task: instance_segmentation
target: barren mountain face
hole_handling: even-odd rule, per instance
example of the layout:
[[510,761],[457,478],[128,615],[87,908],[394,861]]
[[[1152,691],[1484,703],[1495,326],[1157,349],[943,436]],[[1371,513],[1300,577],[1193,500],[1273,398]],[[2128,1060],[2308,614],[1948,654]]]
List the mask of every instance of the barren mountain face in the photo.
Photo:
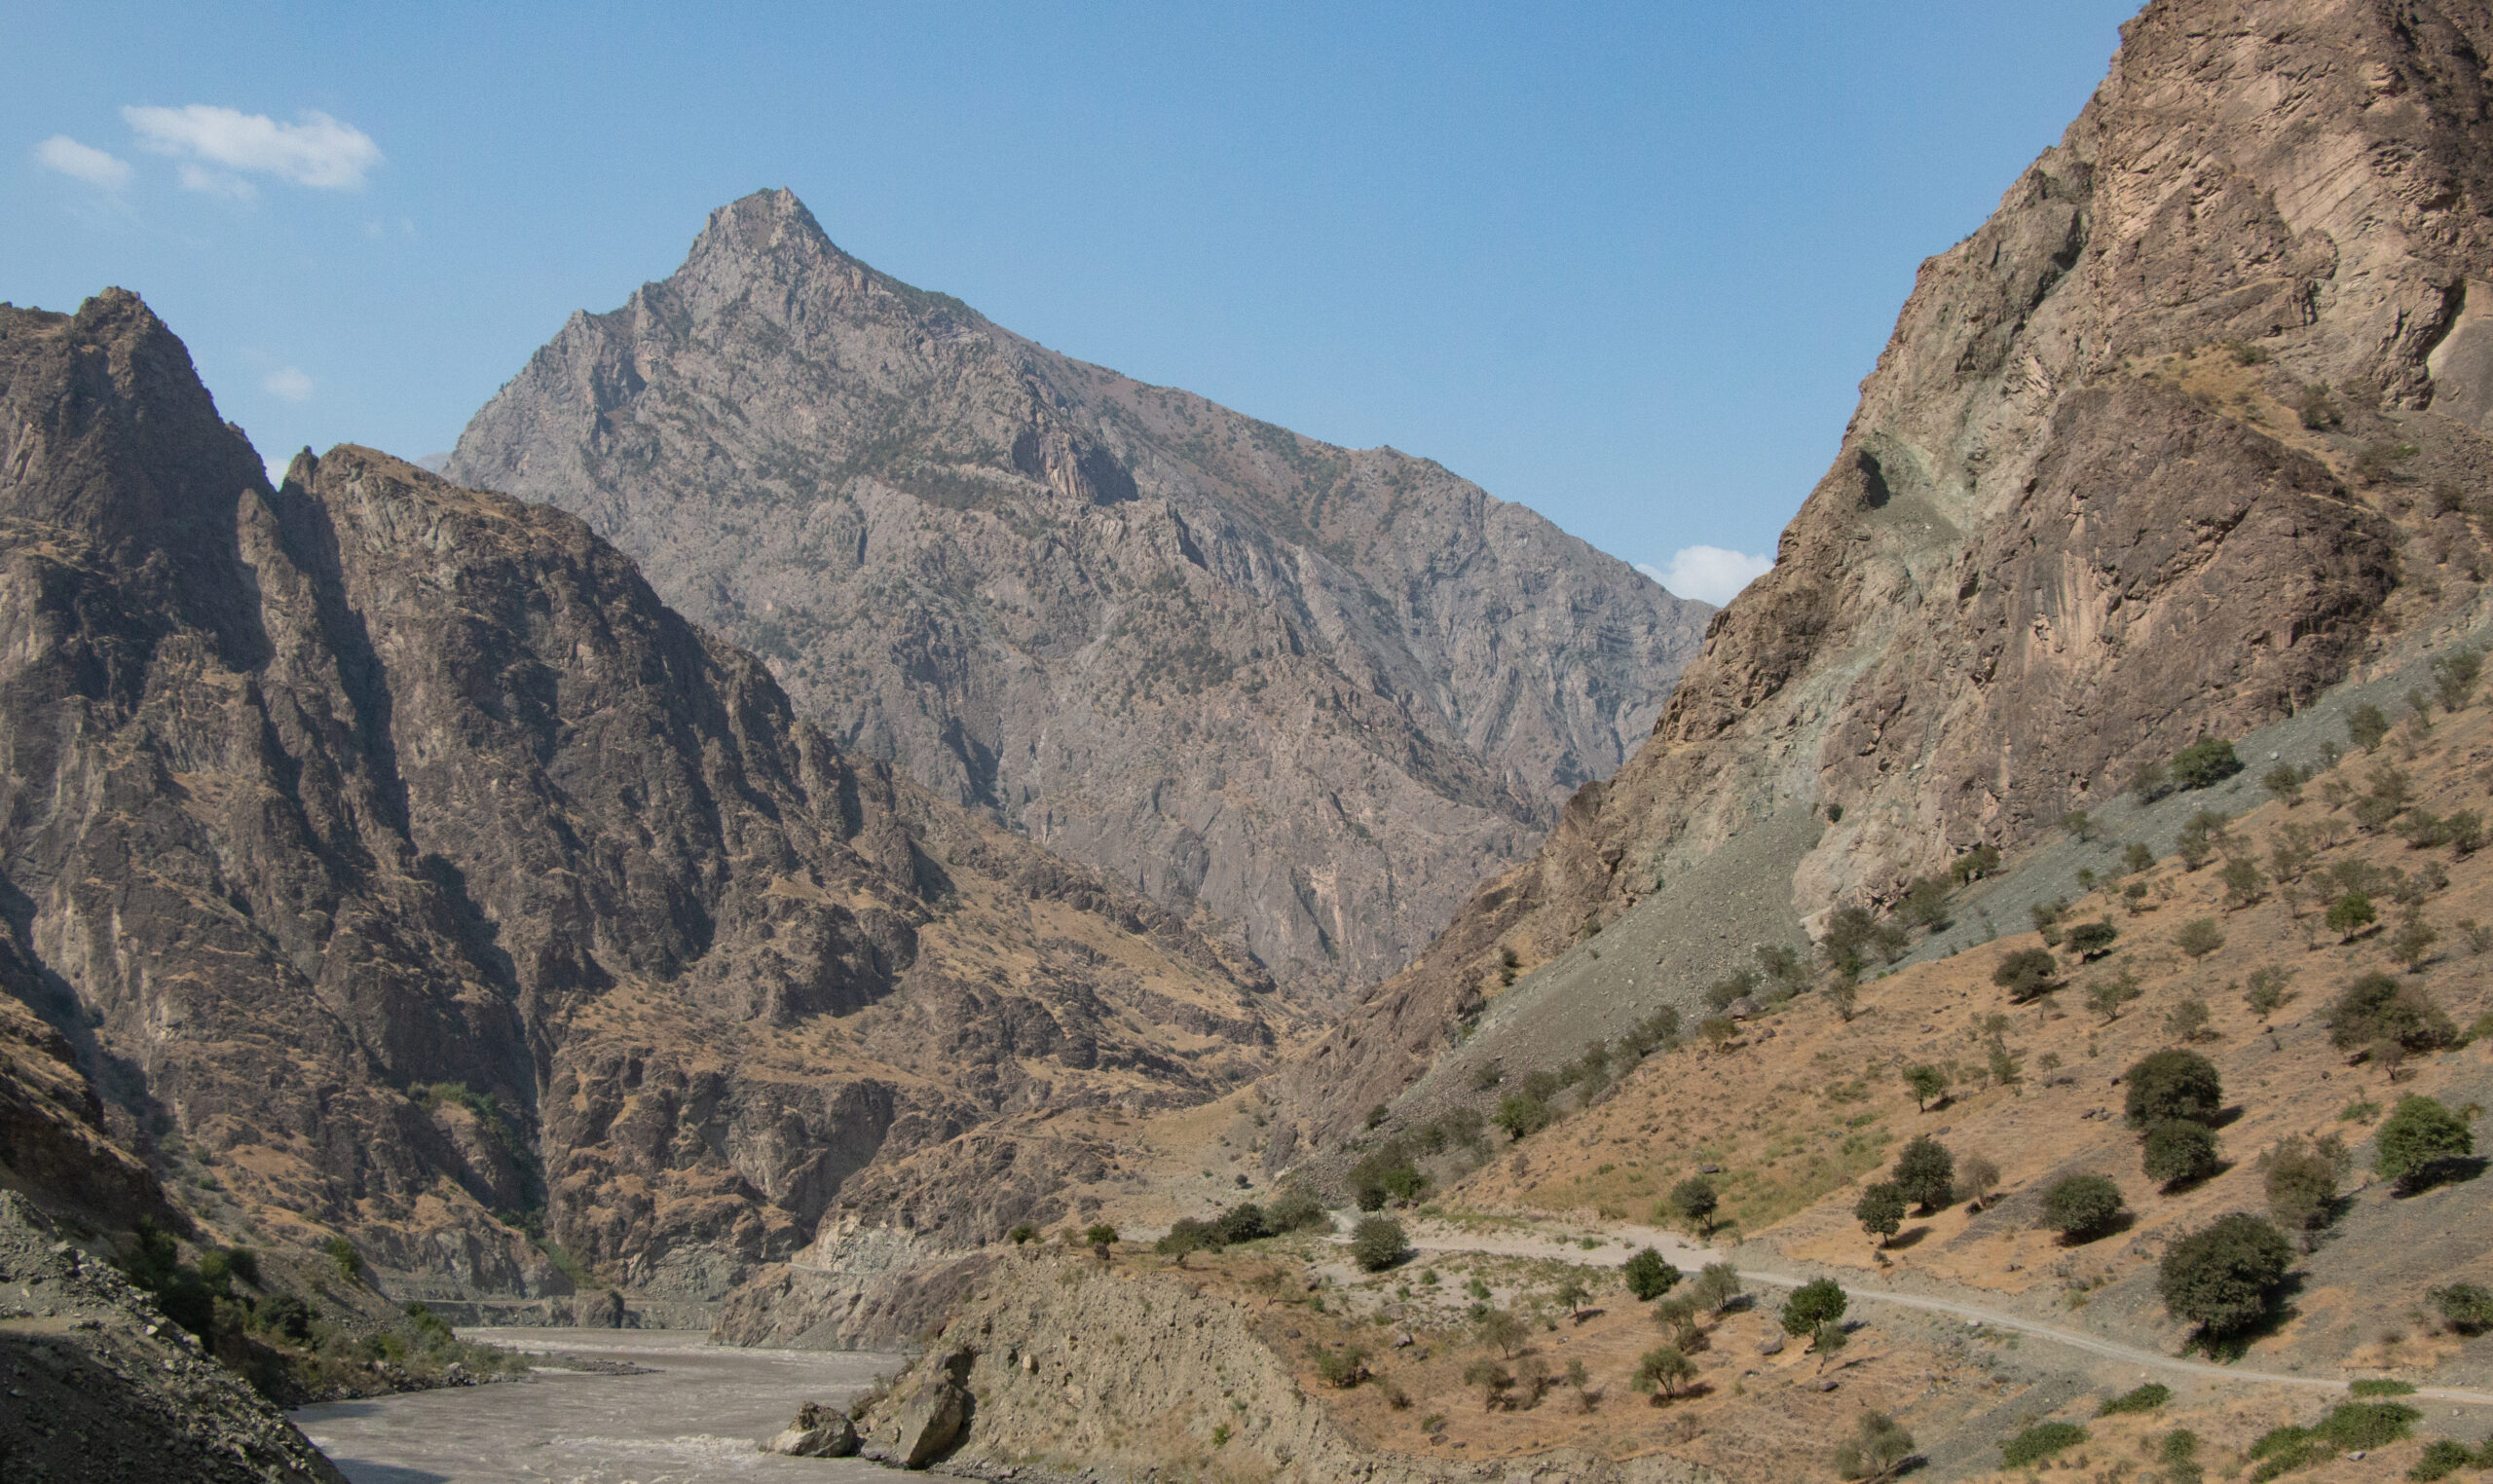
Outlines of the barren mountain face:
[[1298,1084],[1328,1129],[1411,1082],[1467,1000],[1496,983],[1493,949],[1537,963],[1685,877],[1736,838],[1784,830],[1799,843],[1749,890],[1785,893],[1804,921],[1841,902],[1877,903],[1980,842],[2012,850],[2205,732],[2229,735],[2291,713],[2359,666],[2385,635],[2464,614],[2487,574],[2474,508],[2492,475],[2493,121],[2487,113],[2493,16],[2484,5],[2329,0],[2252,4],[2152,3],[2127,26],[2109,76],[2060,144],[2036,160],[1979,232],[1925,263],[1831,467],[1782,538],[1777,566],[1721,612],[1646,745],[1613,780],[1581,792],[1535,861],[1480,895],[1417,969],[1382,988],[1319,1051]]
[[[19,1179],[76,1161],[96,1119],[181,1180],[190,1206],[222,1229],[285,1242],[341,1230],[420,1292],[566,1292],[569,1280],[519,1230],[537,1221],[571,1253],[650,1293],[705,1299],[809,1240],[826,1217],[910,1225],[940,1247],[1049,1214],[1062,1174],[1100,1169],[1113,1151],[1048,1132],[1030,1109],[1189,1102],[1260,1073],[1278,1038],[1269,978],[1166,911],[839,751],[795,713],[764,666],[665,609],[628,560],[569,515],[467,490],[354,446],[301,458],[275,491],[242,434],[220,422],[180,343],[132,296],[113,290],[69,316],[0,308],[0,984],[53,1026],[7,1031],[0,1123],[42,1133],[5,1152]],[[101,1109],[80,1105],[72,1057],[100,1084]]]
[[1177,390],[1144,386],[1014,337],[954,300],[903,285],[838,251],[794,196],[757,193],[716,212],[681,269],[608,315],[576,316],[476,418],[460,440],[450,477],[571,509],[638,559],[667,601],[766,656],[798,704],[839,741],[1180,912],[1216,915],[1288,987],[1355,986],[1405,964],[1478,882],[1528,852],[1570,791],[1614,770],[1649,727],[1709,612],[1424,459],[1324,446]]

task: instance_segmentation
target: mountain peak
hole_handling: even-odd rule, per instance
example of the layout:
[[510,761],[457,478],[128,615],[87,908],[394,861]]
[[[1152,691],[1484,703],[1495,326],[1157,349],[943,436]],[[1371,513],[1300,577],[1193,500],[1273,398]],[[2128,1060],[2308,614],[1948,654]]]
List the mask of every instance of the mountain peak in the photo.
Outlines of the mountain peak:
[[844,258],[801,201],[787,187],[755,191],[712,211],[687,257],[687,266],[723,257],[750,261],[777,256],[792,251],[807,256],[834,255]]

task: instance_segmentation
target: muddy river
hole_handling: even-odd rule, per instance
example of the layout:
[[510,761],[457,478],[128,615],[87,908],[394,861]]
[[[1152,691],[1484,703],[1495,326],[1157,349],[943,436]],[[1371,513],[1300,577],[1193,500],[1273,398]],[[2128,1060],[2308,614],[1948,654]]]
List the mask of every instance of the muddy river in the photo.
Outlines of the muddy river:
[[[828,1484],[893,1477],[881,1467],[853,1461],[787,1460],[756,1453],[755,1443],[784,1428],[803,1401],[842,1405],[880,1373],[898,1369],[902,1357],[874,1354],[745,1350],[708,1346],[704,1332],[463,1328],[461,1337],[552,1355],[525,1381],[312,1406],[291,1414],[300,1427],[355,1484],[434,1484],[438,1481],[557,1481],[561,1484],[691,1484],[695,1481],[806,1479]],[[565,1354],[622,1361],[651,1368],[651,1374],[622,1376],[560,1370]]]

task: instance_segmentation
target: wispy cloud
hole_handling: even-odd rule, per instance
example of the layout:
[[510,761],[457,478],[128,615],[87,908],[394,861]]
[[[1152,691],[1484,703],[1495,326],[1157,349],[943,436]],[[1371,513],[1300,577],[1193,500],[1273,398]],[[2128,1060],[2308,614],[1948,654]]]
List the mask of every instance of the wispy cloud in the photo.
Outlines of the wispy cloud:
[[1728,604],[1742,588],[1773,567],[1773,558],[1700,543],[1679,549],[1660,569],[1649,564],[1637,564],[1638,569],[1676,595],[1717,605]]
[[50,169],[107,190],[117,190],[129,181],[131,170],[130,164],[104,150],[84,144],[66,135],[54,135],[35,146],[33,153],[38,163]]
[[312,379],[295,367],[286,366],[264,377],[261,385],[267,391],[279,398],[291,402],[300,402],[310,398],[315,389]]
[[359,130],[317,111],[307,111],[292,125],[220,106],[196,104],[183,107],[130,106],[122,111],[144,149],[184,160],[180,177],[187,188],[246,197],[251,188],[243,173],[265,173],[295,184],[321,189],[359,189],[367,171],[385,159],[375,142]]

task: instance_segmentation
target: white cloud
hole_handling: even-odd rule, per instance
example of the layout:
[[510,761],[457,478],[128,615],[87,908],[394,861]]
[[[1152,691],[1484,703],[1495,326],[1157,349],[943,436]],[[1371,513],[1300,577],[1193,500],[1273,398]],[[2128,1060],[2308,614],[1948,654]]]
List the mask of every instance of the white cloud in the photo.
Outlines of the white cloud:
[[131,106],[122,112],[144,147],[154,152],[226,168],[218,172],[186,163],[181,176],[186,187],[234,193],[233,186],[248,187],[236,172],[264,172],[299,185],[326,189],[354,189],[363,186],[365,172],[385,158],[372,139],[360,130],[318,111],[306,111],[297,123],[287,124],[219,106],[195,104],[184,107]]
[[38,163],[51,169],[107,190],[117,190],[127,182],[130,174],[130,165],[108,152],[82,143],[65,135],[54,135],[35,146],[33,153]]
[[272,394],[289,402],[301,402],[310,397],[314,390],[314,383],[306,374],[291,365],[271,373],[262,380],[263,388]]
[[1648,564],[1637,564],[1638,569],[1676,595],[1719,606],[1730,602],[1743,587],[1774,566],[1772,557],[1700,544],[1681,548],[1659,569]]
[[248,201],[256,198],[257,190],[250,182],[227,171],[209,169],[185,161],[178,168],[179,179],[184,188],[207,194],[223,196],[238,201]]

